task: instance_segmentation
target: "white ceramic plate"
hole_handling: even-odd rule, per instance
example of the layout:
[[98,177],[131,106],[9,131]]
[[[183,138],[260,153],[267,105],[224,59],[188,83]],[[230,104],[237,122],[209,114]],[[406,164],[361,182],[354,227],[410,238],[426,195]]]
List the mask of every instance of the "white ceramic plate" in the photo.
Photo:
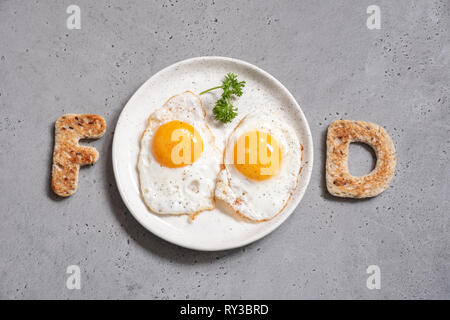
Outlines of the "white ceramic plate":
[[[119,191],[126,205],[135,218],[147,229],[156,235],[168,241],[187,248],[207,251],[222,250],[240,247],[260,239],[274,230],[289,217],[301,200],[309,182],[313,163],[313,144],[308,123],[302,111],[294,98],[286,88],[271,75],[255,66],[239,60],[221,57],[198,57],[179,62],[164,69],[153,76],[139,88],[126,105],[121,113],[115,131],[112,152],[113,168]],[[216,139],[216,145],[223,151],[226,138],[242,117],[248,113],[262,110],[284,120],[295,130],[304,149],[301,174],[298,185],[289,203],[283,212],[271,221],[262,223],[255,223],[244,221],[223,207],[200,213],[192,223],[187,216],[158,216],[149,211],[140,196],[137,166],[140,138],[150,115],[155,109],[161,107],[172,95],[189,90],[196,93],[220,84],[227,72],[237,73],[239,79],[247,82],[243,96],[236,100],[235,106],[239,109],[237,118],[230,124],[224,125],[214,121],[211,112],[217,97],[221,95],[221,90],[201,96],[208,115],[207,119]]]

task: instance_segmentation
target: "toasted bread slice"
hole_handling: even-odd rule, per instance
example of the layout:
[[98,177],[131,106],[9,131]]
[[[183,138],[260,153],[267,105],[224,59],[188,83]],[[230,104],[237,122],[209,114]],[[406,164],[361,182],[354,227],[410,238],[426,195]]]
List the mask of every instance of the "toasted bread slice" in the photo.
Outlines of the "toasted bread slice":
[[77,190],[79,169],[83,165],[94,164],[98,159],[99,155],[96,149],[92,147],[80,146],[78,143],[80,139],[93,139],[100,138],[104,133],[106,129],[106,123],[103,117],[97,115],[87,114],[65,114],[56,121],[55,128],[55,143],[53,156],[52,177],[52,188],[57,195],[64,197],[72,195]]
[[[327,142],[326,177],[327,189],[332,195],[340,197],[357,198],[361,198],[374,197],[387,189],[394,175],[396,163],[396,154],[394,145],[389,135],[383,128],[376,124],[362,121],[342,120],[332,122],[328,129]],[[376,155],[377,159],[376,165],[373,171],[364,176],[352,176],[348,170],[348,163],[349,145],[353,142],[359,142],[364,143],[372,147]]]

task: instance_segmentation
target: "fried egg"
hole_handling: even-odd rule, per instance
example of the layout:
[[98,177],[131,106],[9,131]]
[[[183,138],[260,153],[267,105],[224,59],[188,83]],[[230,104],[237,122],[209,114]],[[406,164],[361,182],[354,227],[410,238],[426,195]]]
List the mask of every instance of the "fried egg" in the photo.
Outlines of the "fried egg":
[[262,222],[272,219],[284,209],[289,201],[293,192],[296,188],[301,167],[301,160],[302,154],[301,145],[294,130],[285,123],[267,114],[250,114],[243,118],[228,138],[224,152],[224,165],[218,176],[215,194],[216,198],[224,201],[239,215],[254,221]]
[[159,108],[150,116],[147,127],[142,135],[138,163],[139,178],[142,197],[148,208],[153,212],[160,214],[195,214],[215,207],[214,191],[222,157],[220,152],[215,145],[214,137],[205,120],[205,114],[200,97],[189,91],[170,98],[163,107]]

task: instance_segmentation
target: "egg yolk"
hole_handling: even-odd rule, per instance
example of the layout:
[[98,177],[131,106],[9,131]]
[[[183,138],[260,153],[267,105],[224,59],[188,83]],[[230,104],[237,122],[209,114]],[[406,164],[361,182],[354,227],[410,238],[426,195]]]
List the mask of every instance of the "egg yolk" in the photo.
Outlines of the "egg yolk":
[[234,165],[239,172],[251,179],[260,181],[269,179],[277,173],[281,165],[282,155],[281,149],[279,143],[274,137],[267,133],[259,131],[250,131],[240,136],[237,140],[234,146]]
[[170,121],[160,126],[157,130],[154,136],[152,146],[152,151],[155,158],[160,164],[166,167],[173,168],[183,167],[194,163],[200,156],[203,150],[203,141],[198,131],[190,124],[180,121]]

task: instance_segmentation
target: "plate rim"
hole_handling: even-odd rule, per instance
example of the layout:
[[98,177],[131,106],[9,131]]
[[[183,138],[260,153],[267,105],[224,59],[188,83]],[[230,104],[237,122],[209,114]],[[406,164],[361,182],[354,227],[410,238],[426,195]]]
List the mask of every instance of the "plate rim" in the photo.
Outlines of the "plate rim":
[[[229,250],[245,246],[261,239],[274,231],[289,218],[298,206],[305,194],[310,182],[313,166],[314,150],[312,136],[309,124],[307,119],[296,99],[284,85],[280,81],[270,74],[262,69],[248,62],[235,58],[219,56],[198,56],[173,63],[167,66],[150,76],[131,96],[120,112],[114,131],[112,146],[112,165],[117,188],[124,203],[132,215],[144,228],[160,238],[173,244],[189,249],[201,251],[218,251]],[[115,156],[117,148],[119,127],[124,116],[124,111],[127,107],[142,91],[152,79],[172,68],[176,68],[182,65],[192,63],[200,60],[204,62],[208,60],[213,61],[220,60],[239,64],[261,73],[280,87],[293,103],[306,125],[305,131],[307,132],[307,143],[310,147],[311,151],[308,159],[303,158],[303,165],[307,160],[308,164],[301,168],[308,170],[305,174],[304,188],[293,204],[292,209],[289,213],[284,212],[279,220],[268,228],[257,234],[243,241],[229,245],[218,246],[198,245],[194,245],[175,239],[166,233],[159,230],[146,223],[139,214],[134,212],[132,205],[126,196],[125,191],[122,187],[120,181],[118,164]]]

